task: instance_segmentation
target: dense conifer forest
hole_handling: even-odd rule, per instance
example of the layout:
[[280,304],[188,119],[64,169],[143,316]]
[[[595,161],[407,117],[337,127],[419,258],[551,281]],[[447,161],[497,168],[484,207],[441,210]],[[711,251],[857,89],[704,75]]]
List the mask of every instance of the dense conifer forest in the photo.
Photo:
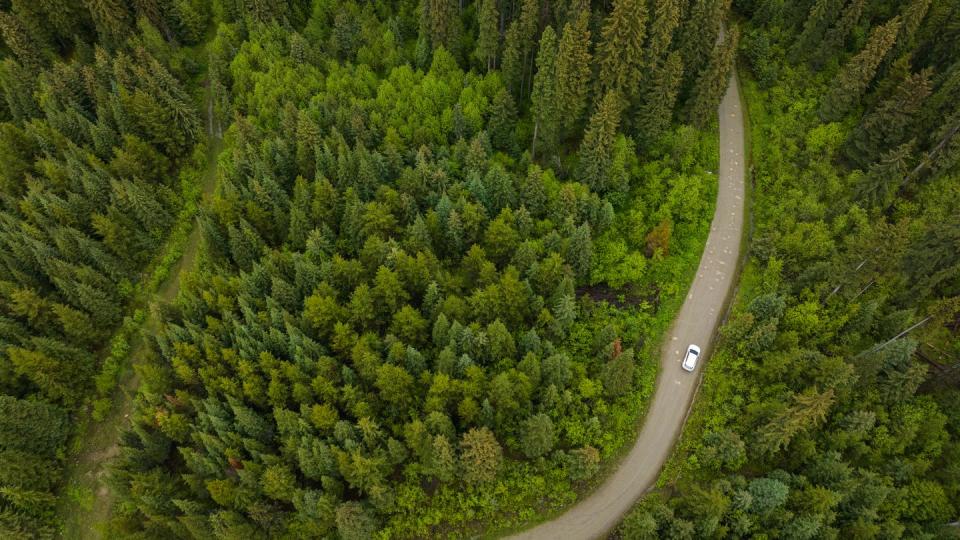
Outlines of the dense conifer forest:
[[[955,536],[960,507],[960,4],[957,0],[476,0],[0,0],[0,538],[409,538],[499,535],[548,518],[594,490],[633,443],[654,391],[661,347],[703,254],[718,189],[717,107],[739,65],[750,141],[751,226],[737,298],[708,361],[690,420],[657,486],[612,533],[617,538],[930,538]],[[90,426],[99,426],[113,441],[104,476],[93,488],[72,478]],[[216,189],[200,197],[208,155]],[[108,501],[109,517],[91,514],[92,499]],[[157,293],[173,279],[175,298]]]

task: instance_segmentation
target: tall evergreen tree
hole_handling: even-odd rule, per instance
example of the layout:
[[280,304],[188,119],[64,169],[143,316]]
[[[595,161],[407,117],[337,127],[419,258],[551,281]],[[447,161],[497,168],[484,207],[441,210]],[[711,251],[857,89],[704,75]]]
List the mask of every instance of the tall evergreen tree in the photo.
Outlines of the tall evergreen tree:
[[608,173],[610,169],[613,157],[613,149],[620,121],[622,105],[620,96],[614,91],[608,91],[591,117],[580,148],[579,177],[592,189],[602,193],[608,188]]
[[681,54],[677,51],[670,53],[663,64],[654,68],[652,77],[644,91],[635,119],[636,132],[640,141],[646,144],[652,143],[669,127],[682,78],[683,64]]
[[890,150],[912,136],[914,124],[920,114],[921,108],[931,91],[930,70],[924,70],[905,78],[895,90],[892,96],[882,102],[863,118],[851,136],[846,152],[848,158],[861,166],[865,166],[875,161],[881,153]]
[[540,9],[540,0],[521,0],[521,8],[519,18],[516,20],[519,40],[519,47],[521,60],[520,97],[525,99],[531,90],[535,56],[535,48],[539,29]]
[[102,42],[114,47],[119,47],[131,29],[132,23],[131,14],[126,3],[122,0],[84,0],[89,11]]
[[509,26],[506,33],[501,62],[501,74],[503,79],[504,85],[515,99],[521,97],[522,87],[522,80],[524,69],[521,30],[520,22],[515,20]]
[[831,88],[821,101],[820,112],[821,118],[828,121],[834,121],[839,119],[853,108],[860,99],[875,76],[877,68],[886,56],[896,40],[901,23],[899,17],[895,17],[883,25],[876,28],[872,33],[864,49],[848,62],[833,81]]
[[10,58],[0,59],[0,89],[2,89],[5,100],[5,109],[15,121],[26,121],[41,114],[35,95],[37,88],[37,80],[35,74],[15,60]]
[[515,131],[515,126],[517,114],[517,108],[512,94],[505,89],[501,89],[494,97],[491,106],[490,116],[487,126],[491,144],[496,148],[508,151],[513,151],[516,144]]
[[531,145],[531,160],[535,160],[538,140],[542,143],[541,148],[543,152],[549,152],[555,149],[558,137],[559,115],[557,99],[557,79],[556,75],[557,45],[556,35],[552,27],[548,26],[542,34],[537,59],[537,71],[533,81],[532,106],[534,125],[533,139]]
[[670,48],[676,30],[680,24],[682,4],[680,0],[658,0],[654,2],[653,13],[649,31],[648,44],[644,51],[644,66],[649,69],[661,63]]
[[495,68],[497,64],[497,55],[500,41],[498,0],[480,0],[480,6],[477,15],[479,30],[475,52],[475,56],[489,71]]
[[461,29],[461,24],[457,5],[451,0],[423,0],[421,4],[421,24],[422,30],[429,39],[430,45],[434,48],[442,46],[449,51],[456,51]]
[[803,29],[794,46],[794,52],[798,55],[807,55],[823,44],[822,42],[825,34],[840,14],[840,10],[843,6],[843,0],[816,0],[811,9],[804,23]]
[[856,179],[853,188],[855,198],[863,202],[869,207],[875,206],[885,208],[897,190],[907,177],[908,164],[912,157],[913,142],[908,142],[888,152],[884,153],[876,163],[872,164],[866,174],[859,175]]
[[705,69],[711,58],[720,32],[721,25],[729,5],[729,0],[694,0],[685,15],[679,31],[679,38],[675,49],[681,52],[684,63],[684,83],[682,87],[685,97],[689,92],[696,82],[700,73]]
[[716,116],[716,109],[728,87],[739,39],[739,28],[733,27],[727,33],[724,40],[718,44],[709,64],[699,78],[690,107],[689,115],[691,123],[702,127],[708,124]]
[[639,84],[644,53],[643,47],[646,30],[647,15],[646,2],[639,0],[614,0],[612,13],[606,18],[601,34],[601,39],[597,49],[597,61],[599,69],[597,81],[599,89],[598,96],[607,96],[612,90],[623,99],[631,100]]
[[931,0],[912,0],[904,9],[901,16],[903,22],[898,35],[895,50],[892,56],[896,58],[905,52],[914,48],[916,38],[916,34],[922,23],[930,7]]
[[39,71],[47,62],[50,52],[31,34],[18,16],[9,12],[0,11],[0,36],[22,65],[34,72]]
[[556,105],[562,133],[572,133],[579,123],[587,105],[587,93],[590,87],[591,65],[589,19],[589,12],[584,10],[576,17],[575,22],[566,24],[560,40],[556,64]]
[[818,64],[823,64],[828,59],[841,52],[845,49],[846,42],[850,34],[859,22],[866,4],[866,0],[851,0],[849,4],[845,7],[838,21],[826,34],[822,42],[817,45],[814,54]]

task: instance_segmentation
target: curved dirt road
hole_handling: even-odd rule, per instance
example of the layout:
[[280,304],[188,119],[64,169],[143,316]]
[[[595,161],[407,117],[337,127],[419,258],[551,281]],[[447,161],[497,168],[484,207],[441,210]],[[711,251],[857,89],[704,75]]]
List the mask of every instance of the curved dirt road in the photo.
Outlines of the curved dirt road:
[[712,338],[734,285],[744,221],[744,130],[736,72],[734,71],[719,110],[720,148],[718,192],[715,211],[704,253],[687,297],[661,349],[661,368],[654,397],[634,446],[612,475],[591,495],[554,519],[511,538],[545,540],[566,539],[592,539],[604,536],[617,525],[636,500],[654,484],[680,433],[703,367],[702,361],[693,374],[682,371],[680,365],[687,346],[692,343],[701,345],[705,359],[710,351]]

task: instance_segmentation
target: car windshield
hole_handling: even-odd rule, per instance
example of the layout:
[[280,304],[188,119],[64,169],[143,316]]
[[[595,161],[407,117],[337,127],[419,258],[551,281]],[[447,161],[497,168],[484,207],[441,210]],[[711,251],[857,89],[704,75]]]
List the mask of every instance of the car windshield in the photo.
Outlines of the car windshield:
[[689,354],[696,356],[698,355],[698,352],[696,350],[692,349],[690,349],[689,352]]

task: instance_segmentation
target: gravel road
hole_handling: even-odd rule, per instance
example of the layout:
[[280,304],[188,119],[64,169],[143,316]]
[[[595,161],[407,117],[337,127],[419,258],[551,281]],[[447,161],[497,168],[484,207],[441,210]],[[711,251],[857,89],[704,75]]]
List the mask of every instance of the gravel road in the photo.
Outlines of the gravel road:
[[[661,368],[654,397],[634,446],[613,474],[591,495],[554,519],[511,537],[524,540],[590,539],[603,537],[618,524],[637,499],[654,484],[681,431],[703,368],[703,362],[709,355],[714,334],[734,285],[744,222],[745,191],[744,186],[744,129],[737,78],[735,71],[719,109],[720,148],[718,193],[714,215],[704,253],[688,295],[666,339],[661,352]],[[680,365],[687,346],[693,342],[703,349],[701,360],[694,374],[683,371]]]

